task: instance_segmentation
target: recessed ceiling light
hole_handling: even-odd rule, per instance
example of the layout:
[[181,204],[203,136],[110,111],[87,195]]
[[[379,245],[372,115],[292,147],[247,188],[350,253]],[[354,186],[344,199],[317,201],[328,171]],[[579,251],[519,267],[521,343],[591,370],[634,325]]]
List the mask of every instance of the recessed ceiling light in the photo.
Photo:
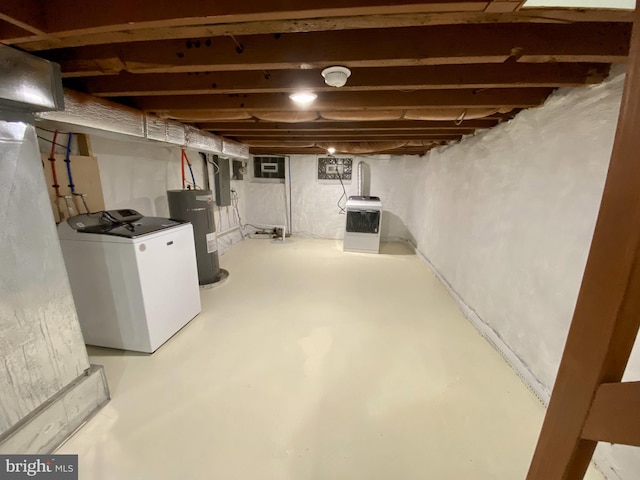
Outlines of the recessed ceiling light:
[[301,105],[308,105],[312,103],[317,97],[316,93],[308,92],[296,92],[288,96],[290,99],[297,103]]
[[333,147],[329,147],[327,150],[327,151],[329,155],[333,155],[335,153],[336,149]]

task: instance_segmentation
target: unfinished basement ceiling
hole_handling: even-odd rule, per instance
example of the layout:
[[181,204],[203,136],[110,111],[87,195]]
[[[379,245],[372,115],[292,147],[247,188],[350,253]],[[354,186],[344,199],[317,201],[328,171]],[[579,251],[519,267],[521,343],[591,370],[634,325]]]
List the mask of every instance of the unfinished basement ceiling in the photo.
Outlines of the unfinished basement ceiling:
[[[62,0],[4,0],[0,6],[0,41],[61,64],[65,86],[186,123],[247,144],[253,154],[324,153],[330,144],[343,153],[422,154],[432,148],[511,118],[522,109],[541,105],[554,88],[598,83],[607,76],[610,65],[627,61],[633,12],[626,10],[597,10],[521,7],[521,1],[477,1],[287,0],[272,2],[165,0],[70,2]],[[326,86],[320,72],[325,68],[336,65],[348,67],[352,73],[344,88]],[[307,109],[294,104],[287,95],[299,89],[312,90],[319,96]]]

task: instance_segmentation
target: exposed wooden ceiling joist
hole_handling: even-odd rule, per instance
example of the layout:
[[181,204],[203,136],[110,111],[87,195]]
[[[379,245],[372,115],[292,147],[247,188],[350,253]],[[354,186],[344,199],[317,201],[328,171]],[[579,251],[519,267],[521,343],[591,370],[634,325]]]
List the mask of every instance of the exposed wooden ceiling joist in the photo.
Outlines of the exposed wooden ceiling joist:
[[400,130],[380,132],[354,131],[327,131],[307,132],[291,131],[279,133],[273,132],[226,132],[225,136],[237,139],[260,139],[303,140],[308,139],[312,140],[329,139],[352,141],[359,138],[366,137],[370,140],[374,136],[382,140],[393,139],[423,139],[450,140],[459,138],[462,135],[467,135],[473,133],[475,129],[460,129],[455,131],[451,130],[418,131],[414,130]]
[[281,0],[274,2],[219,0],[212,2],[204,2],[200,0],[135,0],[95,0],[91,2],[70,2],[66,0],[47,0],[39,12],[46,13],[48,26],[51,32],[76,31],[80,30],[86,33],[124,29],[134,30],[140,28],[217,23],[280,20],[291,20],[322,17],[338,17],[343,16],[452,11],[483,11],[486,7],[489,0],[404,0],[393,2],[386,0],[368,0],[364,2],[357,0]]
[[276,137],[266,137],[249,135],[240,137],[229,137],[237,140],[250,142],[252,140],[297,141],[305,141],[303,140],[316,141],[357,142],[411,140],[418,140],[441,141],[447,142],[461,139],[462,135],[447,134],[435,135],[413,134],[391,134],[381,136],[377,134],[367,135],[320,135],[301,135],[284,137],[280,138]]
[[372,121],[350,122],[322,122],[318,121],[300,124],[268,122],[216,122],[200,123],[196,126],[205,130],[213,131],[223,134],[230,131],[239,132],[282,132],[305,131],[320,132],[328,130],[335,131],[359,131],[364,130],[373,132],[377,131],[416,130],[421,131],[451,129],[452,130],[467,129],[490,128],[498,124],[499,120],[486,119],[468,120],[459,122],[451,121]]
[[582,23],[569,25],[545,24],[507,24],[465,25],[359,30],[295,34],[247,36],[239,39],[223,37],[183,41],[175,40],[73,48],[48,51],[46,57],[60,63],[64,76],[69,77],[116,74],[124,70],[134,73],[168,73],[216,71],[299,69],[323,68],[334,63],[351,67],[386,67],[451,64],[502,63],[508,60],[524,62],[624,62],[627,57],[631,26],[623,23]]
[[[498,106],[502,108],[530,107],[540,105],[553,90],[548,88],[535,88],[519,89],[464,90],[426,90],[410,92],[321,92],[311,108],[316,111],[329,110],[351,110],[395,108],[400,109],[418,109],[428,107],[493,107]],[[169,112],[174,109],[199,111],[205,110],[296,111],[301,109],[284,94],[248,94],[239,95],[175,96],[140,97],[130,100],[133,105],[145,111],[162,112]]]
[[[505,11],[496,12],[484,11],[417,12],[410,14],[390,14],[303,18],[280,20],[219,23],[220,18],[208,19],[202,24],[194,25],[164,26],[131,28],[118,26],[105,26],[96,31],[84,29],[50,33],[50,38],[41,39],[21,32],[0,30],[0,41],[10,44],[16,44],[27,51],[37,51],[55,48],[174,39],[209,38],[219,36],[235,36],[363,29],[465,24],[502,23],[541,23],[614,22],[630,23],[632,19],[632,12],[621,10],[610,10],[602,11],[579,9],[527,9],[519,12]],[[488,7],[495,5],[509,5],[513,2],[491,2]]]
[[[186,25],[176,25],[176,20],[172,19],[162,22],[104,25],[96,29],[79,28],[74,30],[49,31],[50,38],[41,39],[21,32],[0,30],[0,41],[10,44],[19,44],[22,49],[34,51],[55,48],[139,41],[211,37],[233,35],[238,36],[247,35],[304,32],[372,28],[385,28],[478,23],[523,23],[632,22],[632,12],[624,10],[557,9],[528,9],[515,13],[515,8],[520,2],[493,1],[483,9],[469,11],[469,5],[460,3],[446,3],[452,11],[434,12],[435,5],[425,5],[422,10],[411,13],[387,13],[371,15],[312,17],[306,18],[299,16],[287,19],[230,22],[229,17],[189,16],[190,6],[186,5],[182,11]],[[470,3],[475,10],[480,6]]]
[[[466,88],[470,89],[575,86],[602,82],[609,72],[608,64],[559,63],[543,64],[529,64],[507,63],[484,68],[480,65],[446,65],[407,67],[354,69],[348,83],[340,91],[444,89]],[[89,77],[68,82],[68,86],[102,97],[162,95],[185,95],[290,92],[297,88],[310,88],[317,92],[336,90],[325,84],[319,70],[276,70],[266,73],[262,71],[248,71],[158,74],[132,74],[124,72],[117,76]]]
[[[0,6],[0,40],[61,63],[66,86],[101,96],[169,118],[196,123],[202,128],[246,142],[254,153],[325,153],[330,144],[339,144],[344,152],[422,153],[481,128],[489,128],[514,116],[519,110],[540,105],[555,88],[587,85],[603,81],[611,64],[627,61],[633,12],[613,10],[555,9],[519,9],[521,1],[460,0],[285,0],[274,2],[139,0],[97,0],[93,2],[70,2],[66,0],[4,0]],[[345,87],[338,90],[324,84],[319,70],[332,65],[348,66],[353,72]],[[303,110],[288,99],[288,93],[299,88],[313,89],[319,96],[309,110]]]
[[[46,16],[43,7],[42,2],[37,0],[23,0],[17,1],[5,0],[0,7],[0,19],[5,21],[22,29],[37,35],[43,35],[48,29]],[[1,38],[7,38],[3,36]]]
[[[250,147],[249,152],[254,155],[281,155],[310,154],[327,155],[327,150],[324,148],[315,146],[313,147],[302,147],[288,146],[284,144],[280,147]],[[431,146],[427,147],[413,147],[403,146],[398,148],[379,150],[383,153],[390,153],[402,155],[423,155],[432,148]],[[347,157],[352,154],[342,154],[338,153],[340,156]]]

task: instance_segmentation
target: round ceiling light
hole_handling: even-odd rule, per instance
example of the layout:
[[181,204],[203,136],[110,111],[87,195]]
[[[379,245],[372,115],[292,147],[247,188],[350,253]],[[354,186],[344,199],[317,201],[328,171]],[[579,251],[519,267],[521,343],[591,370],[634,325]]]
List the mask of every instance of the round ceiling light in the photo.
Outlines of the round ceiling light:
[[302,91],[300,92],[296,92],[288,96],[290,99],[298,104],[305,106],[311,104],[317,97],[316,93]]
[[321,73],[324,78],[327,85],[335,87],[341,87],[345,85],[348,78],[351,74],[351,72],[348,68],[340,66],[332,66],[324,69]]

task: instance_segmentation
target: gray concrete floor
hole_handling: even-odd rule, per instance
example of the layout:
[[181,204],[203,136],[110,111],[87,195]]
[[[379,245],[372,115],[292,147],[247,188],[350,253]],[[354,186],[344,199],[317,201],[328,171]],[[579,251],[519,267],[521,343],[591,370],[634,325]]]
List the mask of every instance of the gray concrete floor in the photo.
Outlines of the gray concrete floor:
[[[495,350],[475,330],[427,267],[403,244],[386,244],[380,255],[342,253],[340,241],[298,239],[282,245],[265,240],[247,240],[221,256],[221,266],[231,273],[226,285],[201,291],[203,312],[152,356],[90,347],[91,362],[105,365],[112,394],[111,402],[57,452],[80,454],[80,478],[86,480],[112,479],[365,480],[418,479],[459,480],[524,480],[545,410]],[[601,479],[600,474],[590,469],[586,479]]]

